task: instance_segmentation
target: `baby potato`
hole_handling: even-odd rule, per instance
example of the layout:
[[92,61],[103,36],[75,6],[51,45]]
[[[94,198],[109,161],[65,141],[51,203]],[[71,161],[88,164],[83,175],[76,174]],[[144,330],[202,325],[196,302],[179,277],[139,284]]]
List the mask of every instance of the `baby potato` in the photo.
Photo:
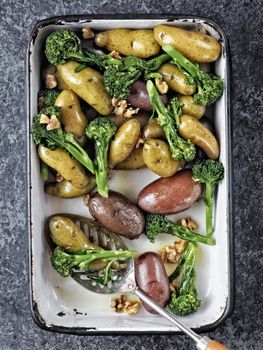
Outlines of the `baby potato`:
[[147,58],[154,55],[158,54],[160,50],[160,46],[159,45],[154,38],[153,31],[148,29],[141,29],[137,30],[127,29],[120,28],[122,29],[114,29],[96,34],[95,39],[95,43],[100,47],[105,47],[109,51],[117,51],[121,54],[126,56],[131,55],[141,58]]
[[164,134],[162,127],[159,125],[156,118],[151,118],[153,119],[150,119],[143,129],[142,135],[144,140],[154,139],[158,139],[163,138]]
[[78,97],[72,90],[63,90],[57,98],[55,102],[55,106],[61,107],[61,117],[60,121],[64,126],[66,131],[71,132],[77,137],[82,137],[85,133],[85,129],[88,123],[88,120],[84,113],[81,110],[81,109]]
[[143,158],[147,167],[151,170],[158,175],[162,177],[170,177],[176,173],[180,166],[180,161],[174,160],[172,157],[168,144],[161,140],[157,139],[151,139],[146,141],[143,147]]
[[194,32],[172,26],[163,25],[159,25],[154,28],[154,37],[157,42],[161,45],[168,44],[174,46],[177,50],[191,61],[203,63],[204,62],[212,62],[217,60],[219,56],[221,51],[221,47],[218,41],[212,37],[208,35],[203,34],[199,32]]
[[205,112],[206,107],[203,105],[202,105],[195,103],[194,98],[191,96],[179,96],[178,99],[182,104],[182,113],[185,114],[190,115],[198,119],[202,118]]
[[178,130],[181,137],[192,142],[203,150],[210,159],[216,160],[219,156],[219,146],[217,141],[214,135],[199,121],[194,117],[189,115],[183,114],[180,118],[180,124]]
[[181,94],[186,95],[192,95],[194,94],[196,89],[196,85],[194,84],[189,84],[189,83],[186,77],[179,69],[176,65],[168,63],[164,63],[159,69],[159,71],[162,75],[164,80],[172,90]]
[[45,192],[47,193],[61,198],[68,199],[82,196],[91,192],[96,186],[96,182],[94,177],[89,178],[89,183],[85,186],[81,188],[75,187],[70,181],[64,180],[60,182],[48,183],[45,187]]
[[109,115],[112,111],[113,108],[110,97],[105,90],[103,79],[101,74],[95,70],[89,67],[84,68],[81,72],[76,73],[75,70],[79,65],[79,63],[74,61],[67,61],[66,63],[61,65],[57,65],[57,69],[59,74],[63,80],[69,87],[72,90],[81,98],[91,106],[99,113],[102,115]]
[[145,167],[145,163],[143,157],[143,147],[141,146],[137,148],[135,146],[132,151],[128,157],[123,161],[116,165],[115,169],[120,170],[134,170],[139,169]]
[[41,144],[40,144],[38,148],[38,155],[42,161],[50,167],[54,169],[66,180],[71,181],[74,186],[78,188],[83,188],[89,184],[89,179],[85,172],[85,168],[76,160],[71,157],[65,150],[61,149],[56,149],[54,150],[47,148]]
[[122,125],[117,131],[114,138],[111,142],[109,148],[109,166],[113,168],[117,164],[121,162],[129,156],[133,149],[139,137],[140,133],[140,123],[135,119],[130,119]]

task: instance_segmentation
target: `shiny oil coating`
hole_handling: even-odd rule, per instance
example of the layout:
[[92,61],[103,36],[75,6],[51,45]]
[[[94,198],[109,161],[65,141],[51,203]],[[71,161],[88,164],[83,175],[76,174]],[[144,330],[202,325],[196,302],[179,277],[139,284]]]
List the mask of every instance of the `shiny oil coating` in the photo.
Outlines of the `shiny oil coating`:
[[182,113],[185,114],[190,115],[198,119],[202,118],[205,112],[205,107],[206,106],[195,103],[194,98],[191,96],[179,96],[178,99],[182,105]]
[[138,120],[134,119],[130,119],[122,125],[117,131],[113,139],[110,144],[109,149],[109,163],[110,167],[113,167],[127,158],[132,151],[138,140],[140,133],[140,124]]
[[[164,265],[159,255],[153,252],[147,252],[139,256],[135,264],[135,273],[136,281],[139,287],[144,293],[150,297],[163,308],[167,306],[170,298],[170,287],[168,278],[165,271]],[[150,307],[144,304],[144,307],[151,313],[156,313]]]
[[38,155],[43,162],[52,168],[56,170],[58,174],[62,175],[65,180],[71,181],[74,186],[80,188],[87,186],[89,182],[89,178],[86,174],[85,169],[81,164],[70,156],[65,150],[61,149],[57,149],[53,150],[46,147],[41,144],[38,148]]
[[221,51],[221,47],[218,41],[208,35],[202,34],[197,32],[193,32],[172,26],[159,25],[154,28],[154,36],[157,42],[161,45],[168,44],[172,45],[181,53],[186,57],[191,60],[195,62],[212,62],[217,60],[219,56]]
[[81,109],[78,97],[72,90],[67,90],[62,91],[57,98],[55,102],[55,106],[61,107],[61,117],[60,121],[64,126],[66,131],[71,132],[78,137],[82,137],[85,133],[85,129],[88,123],[88,120],[84,113],[81,110]]
[[97,192],[92,197],[89,202],[89,210],[92,216],[103,226],[109,230],[117,234],[122,235],[130,239],[136,238],[143,232],[145,224],[145,220],[143,215],[140,209],[132,202],[126,197],[120,193],[114,191],[110,191],[108,198],[100,196]]
[[80,97],[102,115],[107,115],[111,113],[113,108],[111,103],[111,99],[105,90],[102,77],[100,73],[93,69],[88,67],[77,73],[76,74],[75,70],[79,65],[79,63],[74,61],[69,61],[64,64],[57,66],[58,72],[63,80],[69,87],[72,90]]
[[184,95],[192,95],[195,93],[196,89],[196,85],[194,83],[193,85],[189,84],[186,77],[179,69],[176,65],[168,63],[165,63],[160,67],[159,72],[162,74],[163,78],[168,85],[170,89],[174,90],[174,91]]
[[158,175],[162,177],[168,177],[174,175],[178,170],[180,165],[180,161],[174,160],[172,157],[171,152],[167,143],[159,139],[150,139],[145,142],[143,148],[143,158],[147,167],[151,170]]
[[180,117],[179,135],[185,139],[189,140],[188,139],[203,150],[209,158],[214,160],[219,157],[219,146],[217,141],[214,135],[194,117],[185,114]]
[[147,212],[155,214],[174,214],[185,210],[189,208],[201,197],[202,191],[202,185],[196,182],[192,178],[192,171],[187,169],[188,170],[181,170],[171,177],[158,179],[148,185],[139,193],[138,202],[139,207]]
[[112,51],[116,50],[121,54],[126,56],[131,55],[141,58],[147,58],[154,55],[158,54],[160,50],[160,46],[159,45],[154,38],[152,30],[144,29],[137,30],[127,29],[119,28],[121,29],[114,29],[107,31],[99,33],[95,36],[95,42],[98,46],[102,47],[106,47],[107,51]]
[[45,192],[47,193],[61,198],[68,199],[82,196],[89,193],[90,192],[96,187],[96,182],[94,177],[90,177],[89,179],[89,183],[85,186],[81,188],[79,188],[73,185],[71,181],[64,180],[60,182],[48,183],[45,187]]
[[140,169],[146,166],[143,156],[143,147],[141,146],[137,148],[135,146],[132,151],[127,158],[123,161],[117,164],[117,165],[115,168],[115,169],[120,170],[133,170]]

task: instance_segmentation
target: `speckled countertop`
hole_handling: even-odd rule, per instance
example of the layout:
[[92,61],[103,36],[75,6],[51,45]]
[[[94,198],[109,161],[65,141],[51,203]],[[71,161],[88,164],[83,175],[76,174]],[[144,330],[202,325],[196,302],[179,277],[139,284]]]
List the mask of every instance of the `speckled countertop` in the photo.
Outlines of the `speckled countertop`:
[[262,313],[262,267],[263,263],[262,256],[262,173],[263,68],[262,70],[263,57],[262,0],[227,0],[223,1],[209,0],[162,1],[158,2],[148,0],[126,2],[119,0],[113,1],[47,0],[43,1],[9,0],[1,0],[0,5],[0,116],[1,120],[0,157],[0,248],[0,350],[67,349],[159,349],[194,349],[192,342],[186,336],[97,336],[81,337],[45,332],[35,325],[30,315],[27,265],[26,196],[26,127],[25,94],[25,66],[26,46],[30,31],[36,21],[53,15],[93,13],[158,13],[180,14],[185,13],[207,17],[218,23],[225,31],[229,39],[232,58],[232,93],[234,194],[235,270],[236,278],[235,301],[235,312],[216,330],[209,335],[220,340],[233,349],[242,350],[254,349],[259,350],[263,348]]

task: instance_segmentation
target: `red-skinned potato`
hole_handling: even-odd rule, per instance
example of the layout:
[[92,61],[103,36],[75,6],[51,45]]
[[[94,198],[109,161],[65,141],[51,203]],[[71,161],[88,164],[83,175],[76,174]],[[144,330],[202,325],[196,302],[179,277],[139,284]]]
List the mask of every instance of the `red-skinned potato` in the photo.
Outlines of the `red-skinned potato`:
[[192,178],[192,171],[188,169],[177,172],[174,176],[166,178],[159,178],[142,189],[138,196],[138,204],[140,208],[147,212],[154,214],[174,214],[185,210],[189,208],[201,197],[202,191],[202,185],[196,182]]
[[[151,298],[162,307],[165,308],[169,302],[170,296],[170,289],[169,280],[166,274],[164,265],[159,255],[153,252],[147,252],[139,256],[135,264],[135,276],[137,284],[142,291]],[[148,306],[144,304],[146,310],[151,313],[157,313]]]

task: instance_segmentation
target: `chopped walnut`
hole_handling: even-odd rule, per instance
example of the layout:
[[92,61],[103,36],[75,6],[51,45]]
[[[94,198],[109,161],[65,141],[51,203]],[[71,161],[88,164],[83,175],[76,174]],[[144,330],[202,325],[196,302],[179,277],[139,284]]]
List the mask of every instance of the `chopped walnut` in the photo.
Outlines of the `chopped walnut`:
[[179,290],[180,286],[178,282],[174,281],[170,283],[170,288],[171,292],[175,292]]
[[42,124],[48,124],[50,123],[50,119],[47,115],[42,113],[40,116],[40,118],[39,123]]
[[179,218],[178,223],[187,228],[190,230],[194,230],[198,229],[198,224],[190,217],[186,217],[181,219],[180,220]]
[[122,116],[127,109],[127,101],[125,100],[117,100],[117,103],[115,97],[112,102],[114,107],[115,107],[113,112],[115,115]]
[[133,115],[138,113],[139,109],[140,108],[133,109],[135,108],[130,107],[124,112],[123,116],[126,118],[131,118]]
[[175,244],[171,244],[163,248],[160,252],[160,254],[161,258],[164,262],[173,264],[177,263],[180,257],[180,253],[179,255],[175,247]]
[[174,243],[175,248],[178,254],[182,254],[186,247],[187,243],[187,241],[182,239],[180,239],[180,240]]
[[161,78],[155,78],[155,84],[158,90],[161,94],[163,94],[167,93],[168,89],[168,84]]
[[135,148],[139,148],[140,146],[141,145],[145,143],[145,140],[143,138],[139,137],[139,139],[138,139],[136,144],[135,147]]
[[83,39],[86,39],[84,40],[94,38],[94,34],[92,30],[88,27],[84,27],[83,29],[82,27],[82,35]]
[[128,300],[127,296],[123,295],[121,295],[117,298],[112,298],[111,301],[111,308],[116,312],[123,312],[129,314],[129,315],[136,314],[139,310],[141,303],[139,300]]
[[122,59],[122,57],[121,57],[119,52],[115,50],[114,50],[108,55],[116,59]]
[[56,175],[56,182],[58,182],[58,183],[63,181],[64,179],[64,177],[58,173]]
[[48,73],[47,75],[46,73],[45,80],[45,87],[48,89],[52,89],[56,87],[58,83],[57,82],[57,78],[56,80],[55,74],[52,74]]
[[48,132],[49,131],[54,130],[60,128],[61,125],[60,122],[55,115],[51,115],[50,120],[46,128]]

